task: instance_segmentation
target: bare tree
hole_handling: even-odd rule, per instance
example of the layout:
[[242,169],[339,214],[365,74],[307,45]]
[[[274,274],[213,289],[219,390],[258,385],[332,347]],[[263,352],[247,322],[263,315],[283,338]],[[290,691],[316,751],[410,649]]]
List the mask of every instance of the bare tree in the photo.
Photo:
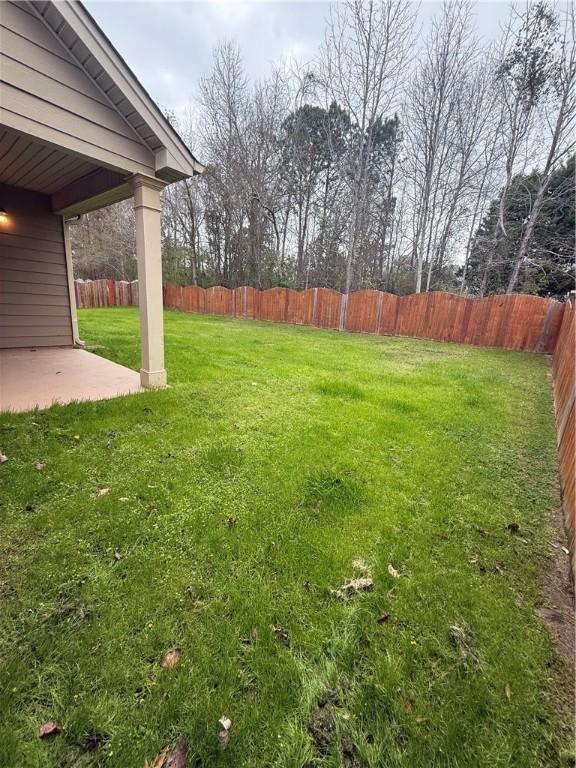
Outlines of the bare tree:
[[[505,164],[504,180],[499,202],[498,218],[493,230],[492,244],[489,248],[480,287],[480,296],[485,293],[499,236],[506,236],[505,216],[507,199],[514,175],[525,167],[525,156],[522,152],[532,136],[540,104],[550,91],[555,68],[554,49],[557,38],[557,20],[552,8],[545,0],[528,1],[522,15],[513,7],[499,53],[494,82],[495,94],[499,101],[502,111],[500,138]],[[518,160],[524,160],[522,167],[518,168]]]
[[520,243],[516,260],[507,287],[507,294],[512,293],[516,286],[521,269],[527,259],[530,242],[539,217],[553,172],[574,149],[575,145],[574,134],[576,111],[576,59],[574,7],[572,5],[566,16],[563,33],[558,52],[557,64],[554,68],[551,98],[544,104],[544,129],[548,134],[547,151],[543,170],[537,172],[538,180],[536,190],[531,209]]
[[346,175],[350,198],[349,203],[350,217],[346,257],[345,293],[349,293],[352,282],[354,262],[366,223],[366,216],[369,160],[374,144],[374,133],[383,116],[394,111],[405,76],[415,14],[400,0],[384,0],[378,3],[373,0],[348,0],[332,9],[321,57],[321,75],[330,101],[334,101],[345,109],[357,130],[350,151]]

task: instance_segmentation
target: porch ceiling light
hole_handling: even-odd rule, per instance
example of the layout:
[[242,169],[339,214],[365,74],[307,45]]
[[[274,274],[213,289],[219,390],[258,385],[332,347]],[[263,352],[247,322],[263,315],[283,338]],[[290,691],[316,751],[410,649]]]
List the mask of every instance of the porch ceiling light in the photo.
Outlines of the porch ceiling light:
[[0,208],[0,224],[4,224],[7,223],[9,218],[7,213],[5,209],[1,207]]

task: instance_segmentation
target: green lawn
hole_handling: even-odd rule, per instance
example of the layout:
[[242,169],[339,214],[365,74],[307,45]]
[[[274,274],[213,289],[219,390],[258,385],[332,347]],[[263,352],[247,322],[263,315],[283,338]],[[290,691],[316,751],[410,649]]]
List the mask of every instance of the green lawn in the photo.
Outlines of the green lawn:
[[[556,705],[562,667],[535,609],[541,601],[539,582],[544,567],[549,513],[559,502],[549,363],[544,356],[394,338],[383,338],[166,312],[166,350],[170,389],[105,402],[55,407],[45,412],[0,416],[0,448],[10,458],[0,466],[2,533],[0,544],[0,766],[139,768],[182,734],[188,740],[188,766],[392,768],[569,766],[567,733]],[[137,310],[105,309],[80,312],[81,336],[100,354],[137,369],[139,360]],[[357,576],[373,580],[373,589],[342,600],[331,592]],[[49,740],[37,737],[40,723],[55,719],[63,731]],[[181,663],[168,670],[160,665],[163,655],[174,647],[182,649]],[[217,740],[222,714],[234,721],[226,749]]]

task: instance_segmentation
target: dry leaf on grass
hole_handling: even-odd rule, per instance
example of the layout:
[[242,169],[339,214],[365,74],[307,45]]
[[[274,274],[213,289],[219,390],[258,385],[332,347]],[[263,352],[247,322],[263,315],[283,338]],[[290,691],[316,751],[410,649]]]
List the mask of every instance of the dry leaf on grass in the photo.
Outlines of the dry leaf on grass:
[[61,729],[57,723],[53,721],[47,721],[42,723],[39,730],[39,734],[40,738],[45,738],[53,736],[59,734],[61,731]]
[[165,748],[157,755],[152,764],[145,760],[144,768],[186,768],[187,762],[187,745],[184,737],[180,737],[171,751],[169,746]]
[[164,768],[186,768],[187,762],[187,744],[184,737],[180,737],[177,741],[175,746],[168,756]]
[[380,625],[385,624],[389,619],[389,614],[387,613],[383,613],[379,618],[378,616],[377,623]]
[[161,667],[166,668],[172,668],[178,665],[182,657],[182,653],[180,648],[176,648],[167,652],[163,657],[161,661]]
[[510,703],[512,696],[512,691],[511,686],[507,683],[505,687],[505,693],[508,700]]
[[39,471],[43,471],[46,465],[45,463],[36,463],[35,468]]
[[427,722],[429,718],[425,717],[416,717],[415,720],[416,724],[420,725],[425,723]]
[[221,729],[218,734],[218,738],[220,745],[224,748],[228,743],[230,735],[230,731],[232,726],[232,721],[224,715],[217,721],[221,727]]
[[277,642],[285,647],[290,647],[290,642],[289,635],[287,631],[281,627],[274,627],[274,634]]
[[511,533],[516,533],[518,532],[520,527],[518,523],[516,522],[512,522],[507,524],[506,529]]
[[236,524],[237,520],[236,516],[229,516],[226,523],[229,528],[233,527]]
[[339,589],[330,591],[332,595],[340,599],[348,599],[361,592],[373,591],[374,583],[372,579],[367,577],[360,577],[362,578],[353,579],[344,583]]
[[7,456],[0,451],[0,464],[2,464],[8,461],[8,456]]
[[114,560],[117,562],[121,561],[123,558],[122,552],[116,551],[114,553]]
[[414,709],[415,703],[414,699],[410,699],[410,698],[405,700],[404,704],[404,708],[405,712],[410,713],[412,713]]
[[101,488],[97,491],[91,494],[91,498],[96,498],[101,497],[107,495],[110,489],[110,488],[106,487],[102,487],[104,488]]
[[390,562],[388,565],[388,572],[393,578],[398,579],[400,578],[400,574],[394,567]]

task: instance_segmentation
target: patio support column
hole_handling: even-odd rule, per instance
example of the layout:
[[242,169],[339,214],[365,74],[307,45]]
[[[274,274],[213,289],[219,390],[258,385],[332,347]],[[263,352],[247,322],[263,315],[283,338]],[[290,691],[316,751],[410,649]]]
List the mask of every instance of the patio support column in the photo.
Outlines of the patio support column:
[[132,185],[134,193],[136,248],[138,280],[141,348],[141,367],[140,374],[142,386],[148,388],[158,388],[166,386],[167,377],[164,365],[163,308],[161,248],[160,191],[166,184],[159,179],[141,174],[137,174],[132,177]]

